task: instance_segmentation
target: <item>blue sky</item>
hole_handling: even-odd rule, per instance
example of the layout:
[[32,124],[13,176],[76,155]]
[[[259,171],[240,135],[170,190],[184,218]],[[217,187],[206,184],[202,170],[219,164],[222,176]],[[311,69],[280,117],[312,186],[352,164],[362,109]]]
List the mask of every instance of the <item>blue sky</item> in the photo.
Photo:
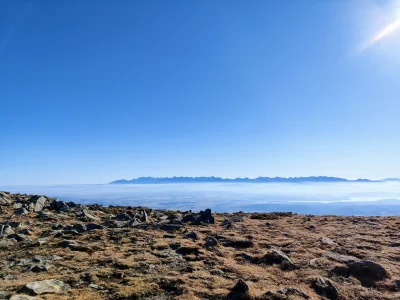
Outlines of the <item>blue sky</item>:
[[399,1],[325,1],[315,0],[293,1],[207,1],[153,1],[98,1],[2,0],[0,4],[0,101],[2,110],[0,121],[0,184],[104,183],[116,179],[143,176],[209,176],[236,177],[325,175],[352,178],[366,177],[371,178],[400,177],[400,35],[396,21],[400,16]]

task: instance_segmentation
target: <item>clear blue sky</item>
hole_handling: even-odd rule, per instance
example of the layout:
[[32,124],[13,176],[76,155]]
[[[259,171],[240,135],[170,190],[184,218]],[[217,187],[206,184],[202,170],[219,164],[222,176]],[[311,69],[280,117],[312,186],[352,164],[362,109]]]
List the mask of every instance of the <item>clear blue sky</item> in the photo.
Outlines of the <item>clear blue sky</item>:
[[334,1],[312,0],[297,1],[173,0],[114,1],[64,0],[1,0],[0,5],[0,98],[1,106],[0,129],[0,184],[102,183],[117,179],[144,176],[209,176],[236,177],[325,175],[352,178],[400,177],[400,42],[398,1]]

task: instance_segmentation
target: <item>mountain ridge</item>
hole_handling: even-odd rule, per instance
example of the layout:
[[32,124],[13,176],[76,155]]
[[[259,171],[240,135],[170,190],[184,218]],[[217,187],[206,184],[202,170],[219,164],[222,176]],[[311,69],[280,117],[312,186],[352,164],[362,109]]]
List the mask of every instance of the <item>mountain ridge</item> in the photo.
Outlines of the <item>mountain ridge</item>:
[[312,182],[382,182],[379,180],[360,179],[352,180],[338,177],[320,176],[298,177],[267,177],[247,178],[249,177],[241,178],[226,178],[210,176],[211,177],[185,177],[181,176],[179,177],[173,176],[175,177],[140,177],[129,180],[123,179],[113,181],[108,184],[144,184],[167,183],[204,183],[221,182],[232,183],[236,182],[243,183],[279,183]]

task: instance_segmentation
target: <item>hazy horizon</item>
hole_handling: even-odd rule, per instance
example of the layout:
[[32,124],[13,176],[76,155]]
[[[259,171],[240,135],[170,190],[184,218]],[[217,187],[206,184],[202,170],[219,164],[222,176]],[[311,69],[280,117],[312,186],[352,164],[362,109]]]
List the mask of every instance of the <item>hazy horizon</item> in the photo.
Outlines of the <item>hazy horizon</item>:
[[133,184],[115,185],[101,184],[83,185],[20,186],[8,186],[0,185],[0,190],[4,189],[17,193],[42,194],[52,197],[57,197],[61,200],[72,201],[83,204],[91,204],[137,206],[147,206],[151,208],[190,210],[200,211],[210,207],[213,211],[224,212],[244,211],[250,212],[287,211],[306,214],[372,215],[400,215],[400,182],[383,182],[365,183],[345,182],[343,183],[214,183],[154,184]]

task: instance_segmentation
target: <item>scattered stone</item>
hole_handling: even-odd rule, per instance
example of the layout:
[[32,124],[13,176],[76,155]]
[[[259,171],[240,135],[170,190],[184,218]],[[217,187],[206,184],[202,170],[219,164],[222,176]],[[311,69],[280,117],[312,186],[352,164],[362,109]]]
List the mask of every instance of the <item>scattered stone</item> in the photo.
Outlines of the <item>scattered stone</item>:
[[210,247],[214,247],[218,245],[218,240],[213,237],[208,237],[205,244],[205,248],[208,249]]
[[82,217],[96,221],[100,221],[100,218],[92,214],[88,211],[86,210],[82,210],[82,211],[78,216]]
[[35,264],[37,265],[32,265],[29,270],[33,272],[47,272],[52,266],[48,264]]
[[78,243],[74,241],[68,240],[64,240],[58,244],[58,246],[64,248],[68,248],[72,250],[73,251],[89,252],[93,252],[93,250],[86,246]]
[[282,270],[292,270],[297,268],[294,264],[286,254],[279,250],[274,250],[274,249],[269,251],[266,255],[259,260],[260,263],[273,264],[279,264]]
[[66,284],[60,280],[50,279],[51,280],[46,280],[33,282],[26,284],[26,289],[30,292],[36,295],[39,295],[51,293],[61,293],[63,292],[71,289],[70,285]]
[[13,296],[12,297],[8,299],[10,300],[39,300],[39,298],[21,294],[18,294]]
[[[10,298],[11,297],[11,293],[6,291],[0,291],[0,300],[5,300]],[[1,191],[0,193],[0,198],[1,196]]]
[[11,200],[10,194],[9,194],[5,192],[0,192],[0,205],[9,205],[13,203],[12,198]]
[[215,224],[215,218],[212,216],[211,209],[207,209],[204,211],[199,212],[201,213],[195,214],[190,214],[183,217],[181,221],[184,223],[191,223],[197,225],[199,225],[203,223],[208,224]]
[[21,230],[20,229],[19,233],[25,235],[32,235],[33,231],[31,229],[25,228]]
[[84,226],[86,226],[86,230],[89,231],[93,230],[104,229],[105,227],[101,225],[93,223],[89,223]]
[[338,262],[345,263],[350,263],[356,261],[358,261],[358,258],[351,256],[342,255],[333,253],[328,253],[326,256],[331,259]]
[[127,214],[119,214],[117,215],[111,219],[118,221],[129,221],[133,220],[133,218]]
[[70,211],[70,207],[68,205],[65,201],[57,201],[55,205],[57,210],[60,211],[61,211],[65,212]]
[[77,232],[81,233],[87,230],[86,226],[83,224],[74,224],[73,227]]
[[327,245],[334,246],[332,245],[337,245],[337,243],[336,243],[332,240],[329,238],[325,237],[321,239],[321,243]]
[[0,225],[0,237],[6,236],[14,233],[13,228],[12,230],[11,226],[7,225]]
[[287,288],[282,288],[276,292],[283,295],[288,298],[286,299],[291,299],[290,295],[291,296],[296,296],[300,297],[304,299],[308,299],[310,298],[307,293],[304,292],[296,288],[292,288],[291,287]]
[[314,279],[312,283],[312,287],[318,294],[327,298],[331,300],[334,300],[339,299],[339,292],[335,285],[330,281],[330,280],[319,277]]
[[39,212],[43,210],[47,205],[48,203],[47,198],[46,198],[43,196],[32,196],[29,200],[30,204],[28,206],[28,210],[34,211],[35,212]]
[[23,215],[28,213],[28,210],[23,207],[19,208],[18,207],[15,211],[14,209],[14,213],[18,215]]
[[160,229],[168,232],[173,232],[179,230],[182,226],[183,225],[175,224],[164,224],[160,226]]
[[194,231],[191,232],[185,235],[186,238],[194,240],[198,240],[199,238],[198,233]]

